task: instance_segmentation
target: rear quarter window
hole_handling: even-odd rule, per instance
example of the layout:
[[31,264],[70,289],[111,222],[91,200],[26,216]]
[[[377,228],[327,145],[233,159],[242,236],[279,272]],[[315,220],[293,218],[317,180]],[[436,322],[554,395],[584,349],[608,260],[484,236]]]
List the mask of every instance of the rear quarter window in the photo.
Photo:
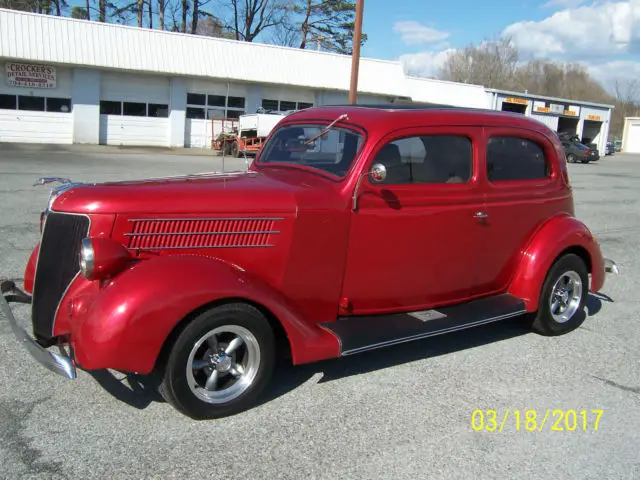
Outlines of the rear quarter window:
[[486,155],[487,159],[487,174],[489,181],[494,182],[544,179],[549,177],[551,172],[550,163],[545,153],[545,149],[539,144],[531,139],[515,136],[494,136],[488,139]]

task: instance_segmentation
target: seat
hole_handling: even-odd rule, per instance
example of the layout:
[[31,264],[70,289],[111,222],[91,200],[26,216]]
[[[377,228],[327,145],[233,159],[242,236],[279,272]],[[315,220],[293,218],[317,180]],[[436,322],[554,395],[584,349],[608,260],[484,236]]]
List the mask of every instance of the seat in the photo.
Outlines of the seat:
[[394,184],[407,183],[410,181],[408,173],[407,164],[402,163],[402,157],[398,146],[392,143],[388,143],[379,151],[375,158],[374,163],[381,163],[387,168],[387,178],[381,183],[388,184]]

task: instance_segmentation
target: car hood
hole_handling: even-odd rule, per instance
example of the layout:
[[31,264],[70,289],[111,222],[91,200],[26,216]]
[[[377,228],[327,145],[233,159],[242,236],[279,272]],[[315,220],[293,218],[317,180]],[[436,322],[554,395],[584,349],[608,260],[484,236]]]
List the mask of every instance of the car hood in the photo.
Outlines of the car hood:
[[211,173],[132,181],[124,181],[93,184],[83,184],[67,190],[58,196],[50,208],[55,211],[90,214],[95,213],[120,214],[148,213],[169,214],[229,213],[272,212],[284,213],[297,211],[297,193],[306,186],[290,184],[257,172],[242,172],[221,174]]

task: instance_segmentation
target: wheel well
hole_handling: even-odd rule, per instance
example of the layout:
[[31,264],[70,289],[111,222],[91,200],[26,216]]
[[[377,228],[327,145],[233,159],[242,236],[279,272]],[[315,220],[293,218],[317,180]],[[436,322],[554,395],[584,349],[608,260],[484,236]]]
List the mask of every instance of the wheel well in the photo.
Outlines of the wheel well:
[[592,263],[591,258],[587,250],[580,246],[573,246],[568,248],[561,252],[556,259],[556,261],[563,256],[569,254],[574,254],[581,258],[585,263],[588,272],[592,274]]
[[275,335],[277,350],[280,358],[291,358],[291,346],[285,330],[281,323],[273,312],[263,305],[240,297],[235,298],[231,297],[217,300],[207,303],[191,311],[175,325],[163,344],[156,361],[154,371],[163,366],[170,352],[171,347],[184,329],[191,321],[204,312],[213,308],[223,305],[234,303],[243,303],[252,306],[260,311],[268,321]]

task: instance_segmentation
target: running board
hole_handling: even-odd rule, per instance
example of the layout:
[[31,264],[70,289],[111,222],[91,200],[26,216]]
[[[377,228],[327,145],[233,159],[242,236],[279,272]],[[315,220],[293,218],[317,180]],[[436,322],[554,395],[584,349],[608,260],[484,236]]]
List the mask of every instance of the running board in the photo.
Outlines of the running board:
[[342,317],[333,322],[327,322],[320,325],[339,337],[341,348],[341,357],[366,351],[461,330],[526,314],[525,304],[522,300],[507,294],[503,294],[433,310],[427,310],[385,315]]

